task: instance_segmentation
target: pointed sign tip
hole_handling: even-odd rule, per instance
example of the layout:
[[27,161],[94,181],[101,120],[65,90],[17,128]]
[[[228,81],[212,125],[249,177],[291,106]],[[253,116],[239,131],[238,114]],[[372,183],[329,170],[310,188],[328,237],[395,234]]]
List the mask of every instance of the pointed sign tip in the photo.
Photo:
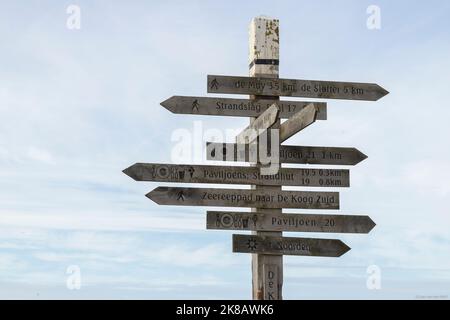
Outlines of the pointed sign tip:
[[355,148],[352,149],[355,151],[356,156],[353,164],[355,165],[363,161],[368,158],[368,156],[359,150]]
[[131,166],[121,171],[123,172],[123,173],[132,178],[133,178],[132,175],[132,167],[134,166]]
[[383,88],[384,87],[379,86],[380,90],[379,89],[380,94],[378,98],[376,99],[378,100],[389,94],[390,92]]
[[154,195],[154,191],[157,189],[153,189],[152,191],[148,192],[145,196],[149,199],[156,203],[158,203],[152,196]]
[[174,98],[176,96],[173,96],[161,102],[160,103],[161,107],[162,106],[173,113],[172,109],[173,105],[172,106],[171,102]]
[[362,152],[360,150],[361,161],[362,161],[368,158],[368,156]]
[[168,187],[156,187],[156,188],[146,194],[145,196],[157,204],[162,204],[160,200],[162,200],[165,196],[166,198],[168,197],[167,193],[169,189]]
[[376,225],[376,224],[369,216],[368,219],[369,225],[368,234],[372,229],[373,231],[373,229]]
[[138,181],[138,178],[136,174],[135,167],[138,164],[133,164],[133,165],[123,170],[122,171],[122,172],[136,181]]
[[342,246],[342,250],[339,256],[339,257],[343,255],[352,249],[348,246],[348,245],[343,242],[344,241],[338,240],[340,241]]

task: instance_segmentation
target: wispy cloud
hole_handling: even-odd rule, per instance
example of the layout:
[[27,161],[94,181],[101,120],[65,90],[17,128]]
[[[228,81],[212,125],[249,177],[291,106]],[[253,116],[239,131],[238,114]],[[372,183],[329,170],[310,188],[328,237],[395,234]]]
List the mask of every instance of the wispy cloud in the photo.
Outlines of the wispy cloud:
[[[369,214],[378,225],[369,235],[343,235],[315,234],[306,236],[341,238],[353,249],[341,259],[285,257],[285,298],[330,297],[412,297],[423,292],[442,291],[438,281],[448,284],[449,212],[447,206],[450,153],[445,140],[449,135],[447,97],[449,77],[447,4],[431,5],[424,3],[404,9],[404,4],[381,1],[383,23],[381,31],[367,31],[364,5],[357,1],[342,5],[289,1],[275,6],[268,1],[242,4],[237,12],[235,5],[223,2],[110,4],[105,6],[82,0],[82,30],[72,32],[65,27],[65,6],[49,1],[24,7],[12,2],[4,5],[0,15],[0,34],[3,40],[0,70],[0,297],[119,297],[250,298],[250,255],[231,253],[230,232],[205,231],[205,208],[158,207],[143,196],[157,184],[134,182],[121,173],[122,169],[138,161],[169,162],[172,149],[171,133],[180,128],[194,130],[193,120],[201,120],[204,129],[221,130],[243,128],[249,120],[237,118],[184,116],[170,113],[158,104],[172,95],[206,95],[206,74],[246,75],[247,71],[247,24],[260,10],[281,20],[281,73],[282,77],[377,82],[390,91],[390,95],[375,103],[348,101],[328,101],[328,121],[314,124],[290,140],[289,144],[357,147],[370,157],[351,170],[351,189],[340,190],[342,214]],[[385,290],[378,293],[368,292],[365,286],[365,268],[375,263],[383,269]],[[66,269],[71,263],[80,265],[86,287],[78,293],[65,289]],[[190,148],[200,154],[203,143]]]

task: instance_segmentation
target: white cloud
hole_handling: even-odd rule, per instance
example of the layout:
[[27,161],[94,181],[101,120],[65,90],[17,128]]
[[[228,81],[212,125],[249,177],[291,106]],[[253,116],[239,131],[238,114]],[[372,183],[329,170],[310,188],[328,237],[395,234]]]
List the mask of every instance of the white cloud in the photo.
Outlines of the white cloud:
[[[206,95],[206,73],[247,74],[247,25],[254,11],[254,5],[244,3],[237,13],[233,5],[208,3],[180,4],[177,11],[169,4],[127,6],[113,3],[108,8],[85,6],[92,20],[78,33],[68,33],[64,23],[65,11],[51,10],[50,3],[40,8],[29,6],[25,9],[12,2],[0,14],[0,21],[9,27],[0,29],[5,45],[0,55],[2,63],[0,77],[0,175],[0,266],[2,277],[32,285],[53,283],[65,289],[65,265],[74,261],[81,263],[88,283],[115,283],[123,288],[168,291],[172,294],[189,285],[198,285],[202,298],[218,291],[226,297],[236,297],[238,290],[222,291],[231,279],[245,280],[249,287],[250,255],[231,254],[230,238],[214,233],[205,235],[204,208],[159,207],[143,196],[156,185],[131,181],[119,171],[137,161],[170,161],[170,134],[177,127],[191,128],[197,117],[171,114],[157,104],[172,95]],[[444,11],[426,5],[416,13],[429,17],[414,28],[407,23],[412,14],[400,15],[395,25],[378,33],[368,33],[358,11],[337,5],[330,11],[317,4],[302,5],[301,18],[292,14],[299,5],[293,2],[288,6],[275,8],[281,22],[282,42],[281,76],[358,81],[376,81],[392,93],[378,102],[328,101],[329,120],[318,122],[291,140],[290,144],[358,147],[370,158],[351,170],[352,188],[341,191],[343,210],[367,211],[379,225],[370,235],[343,236],[353,249],[344,258],[335,261],[287,257],[286,278],[324,278],[327,283],[317,290],[333,291],[333,284],[339,283],[340,268],[350,268],[345,280],[362,271],[351,269],[378,262],[387,268],[400,268],[392,277],[402,278],[402,270],[413,268],[418,279],[427,278],[419,268],[430,268],[437,278],[448,279],[447,271],[438,269],[448,264],[448,211],[450,149],[444,147],[449,135],[447,98],[448,74],[448,30],[433,24]],[[221,129],[243,127],[249,122],[244,119],[204,116],[205,128]],[[24,291],[22,286],[2,286],[0,291]],[[306,261],[305,268],[292,266],[293,261]],[[182,297],[192,295],[196,288],[189,288]],[[102,291],[101,296],[115,293],[114,289]],[[326,21],[319,29],[313,21]],[[302,41],[296,41],[301,30]],[[334,47],[332,56],[327,48]]]
[[27,155],[30,159],[48,164],[54,164],[54,160],[53,157],[49,151],[35,147],[31,146],[33,147],[29,147],[27,151]]
[[403,171],[403,179],[408,183],[416,190],[420,191],[423,194],[428,194],[432,196],[447,197],[450,193],[450,163],[439,159],[421,160],[407,164]]
[[215,267],[226,268],[236,263],[236,259],[232,259],[230,256],[230,246],[222,244],[209,244],[209,245],[198,247],[189,247],[185,245],[169,245],[159,249],[152,248],[156,252],[148,252],[143,255],[147,257],[147,261],[152,262],[154,258],[161,263],[185,267],[193,267],[197,266],[206,267]]
[[196,231],[204,230],[204,220],[199,216],[160,214],[153,213],[107,212],[96,211],[94,212],[80,212],[70,210],[63,212],[46,213],[18,212],[0,211],[0,219],[2,222],[2,228],[31,228],[55,230],[113,231],[163,231],[167,232]]
[[22,270],[28,265],[24,262],[17,258],[16,254],[4,253],[0,253],[0,270],[1,272],[5,272],[12,269],[18,270]]

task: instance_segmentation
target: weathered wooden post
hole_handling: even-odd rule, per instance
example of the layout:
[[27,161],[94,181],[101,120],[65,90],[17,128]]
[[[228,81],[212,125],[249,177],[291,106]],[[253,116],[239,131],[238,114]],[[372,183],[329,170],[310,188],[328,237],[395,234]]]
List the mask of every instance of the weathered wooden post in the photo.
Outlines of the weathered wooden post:
[[[262,77],[279,78],[279,20],[262,17],[257,17],[252,19],[249,28],[249,76],[254,77]],[[277,300],[282,298],[283,270],[283,255],[252,254],[252,276],[253,300],[272,299]],[[252,189],[261,190],[268,192],[281,190],[281,186],[266,186],[252,185]],[[264,236],[281,236],[283,232],[253,231],[252,234]],[[266,213],[264,212],[282,213],[282,209],[274,209],[252,208],[252,212]],[[258,99],[279,100],[278,96],[250,96],[250,99]],[[273,127],[276,128],[280,126],[280,120],[279,117]],[[251,117],[250,123],[256,119]],[[259,167],[261,163],[254,164]]]
[[[291,191],[282,191],[282,186],[331,187],[335,188],[350,187],[349,170],[310,168],[281,168],[281,163],[328,165],[355,165],[368,157],[355,148],[279,145],[317,120],[326,120],[326,102],[319,102],[278,100],[280,96],[375,101],[389,93],[385,89],[374,83],[343,82],[293,79],[279,79],[279,22],[275,19],[258,17],[251,20],[249,36],[249,77],[207,75],[207,93],[241,94],[250,95],[250,99],[235,99],[215,97],[174,96],[160,103],[172,113],[206,115],[250,117],[250,124],[236,138],[236,143],[207,143],[207,156],[208,160],[253,162],[251,166],[214,166],[183,164],[137,163],[124,170],[125,174],[138,181],[158,181],[162,182],[248,184],[252,189],[157,187],[146,195],[158,205],[240,207],[252,208],[250,212],[207,211],[207,229],[252,231],[252,235],[232,234],[232,252],[252,254],[252,295],[255,300],[281,300],[283,280],[283,255],[334,257],[340,257],[351,249],[342,240],[298,237],[282,237],[283,232],[368,233],[376,225],[368,216],[290,213],[283,215],[282,208],[315,209],[340,209],[339,192]],[[272,129],[279,129],[274,135],[254,131]],[[249,143],[256,144],[258,158],[254,159],[254,144],[251,149]],[[269,164],[262,158],[280,160]],[[280,117],[289,119],[280,125]]]

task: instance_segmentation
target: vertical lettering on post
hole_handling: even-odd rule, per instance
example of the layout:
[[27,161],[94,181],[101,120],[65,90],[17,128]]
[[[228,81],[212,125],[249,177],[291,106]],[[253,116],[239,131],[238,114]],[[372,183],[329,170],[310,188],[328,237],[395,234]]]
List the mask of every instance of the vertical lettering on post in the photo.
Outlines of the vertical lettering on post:
[[264,300],[279,300],[278,293],[279,292],[278,288],[280,284],[279,283],[279,277],[278,266],[274,264],[264,264],[263,267],[264,278],[263,282]]

